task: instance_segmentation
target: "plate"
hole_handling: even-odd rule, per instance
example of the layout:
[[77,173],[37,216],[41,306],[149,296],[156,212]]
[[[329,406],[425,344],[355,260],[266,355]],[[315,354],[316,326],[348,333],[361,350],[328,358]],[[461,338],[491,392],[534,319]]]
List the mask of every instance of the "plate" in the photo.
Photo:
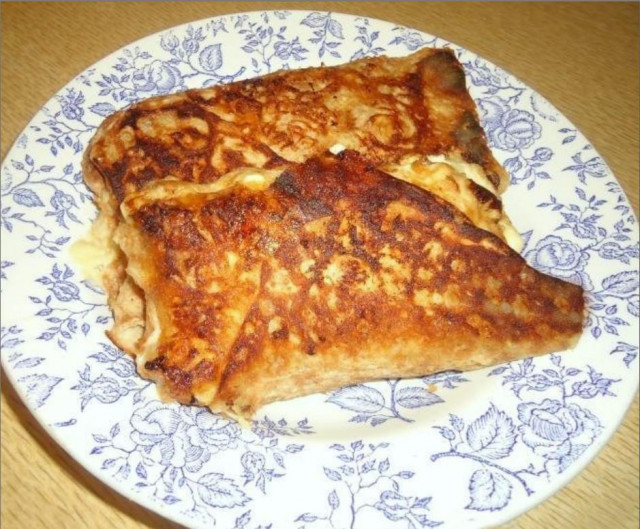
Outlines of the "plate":
[[[547,101],[514,77],[470,52],[429,34],[374,19],[312,11],[272,11],[234,14],[183,25],[140,40],[93,65],[58,92],[31,121],[8,154],[2,168],[2,366],[36,418],[68,453],[97,477],[127,497],[168,518],[191,527],[265,528],[270,527],[409,527],[476,528],[497,525],[519,515],[561,488],[595,456],[618,426],[638,386],[638,231],[635,216],[613,174],[588,141]],[[451,46],[466,69],[468,82],[495,155],[511,174],[511,186],[504,197],[506,210],[525,239],[524,256],[536,269],[582,285],[588,293],[588,318],[584,334],[576,350],[467,373],[448,372],[420,379],[370,383],[264,407],[249,429],[202,409],[160,403],[152,384],[138,378],[131,360],[111,345],[104,335],[112,320],[102,292],[82,278],[68,251],[73,241],[85,234],[96,212],[81,176],[81,154],[102,118],[132,102],[152,95],[236,80],[281,69],[342,62],[370,55],[403,56],[423,46]]]

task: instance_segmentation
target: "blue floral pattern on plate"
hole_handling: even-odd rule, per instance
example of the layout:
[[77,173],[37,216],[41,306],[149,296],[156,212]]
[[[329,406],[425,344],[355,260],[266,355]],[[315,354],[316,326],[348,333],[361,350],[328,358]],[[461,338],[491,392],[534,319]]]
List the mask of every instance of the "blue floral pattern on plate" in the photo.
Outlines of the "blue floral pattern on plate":
[[[515,78],[474,54],[436,37],[374,19],[310,11],[270,11],[230,15],[176,27],[127,46],[89,68],[55,95],[32,120],[7,156],[2,168],[2,253],[0,281],[3,297],[2,362],[7,374],[38,419],[79,462],[121,493],[169,518],[189,526],[247,528],[482,527],[502,523],[526,510],[581,470],[614,431],[638,385],[638,231],[635,216],[610,170],[584,137],[544,99]],[[152,384],[137,377],[132,360],[104,340],[112,319],[101,290],[84,280],[67,252],[72,241],[85,233],[96,213],[80,172],[83,149],[104,116],[141,98],[250,77],[281,69],[336,63],[377,54],[404,55],[424,46],[451,46],[465,66],[469,85],[494,152],[511,174],[511,186],[505,196],[505,207],[525,239],[524,257],[541,271],[583,285],[588,295],[587,327],[577,350],[463,374],[449,371],[421,379],[369,383],[266,407],[247,428],[205,410],[160,403]]]

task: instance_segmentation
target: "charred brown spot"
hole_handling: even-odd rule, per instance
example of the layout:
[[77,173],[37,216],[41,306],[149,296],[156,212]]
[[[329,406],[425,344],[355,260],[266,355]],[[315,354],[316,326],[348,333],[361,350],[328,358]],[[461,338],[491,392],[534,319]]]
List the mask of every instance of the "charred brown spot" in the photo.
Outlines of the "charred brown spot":
[[181,161],[177,154],[172,152],[167,148],[165,146],[153,141],[140,139],[138,141],[142,146],[146,155],[153,159],[159,166],[163,167],[164,174],[159,177],[162,178],[170,173],[171,170],[179,168],[181,164]]
[[320,217],[326,216],[332,214],[332,209],[322,200],[318,198],[309,198],[301,203],[301,209],[307,220],[311,220]]
[[454,130],[455,141],[460,144],[465,160],[472,163],[482,164],[488,160],[491,155],[487,146],[484,132],[476,117],[473,112],[464,112]]
[[474,195],[480,203],[488,205],[488,207],[497,211],[502,211],[502,202],[495,195],[495,194],[488,190],[484,187],[479,185],[472,181],[468,183]]
[[436,53],[424,59],[422,63],[426,73],[432,86],[444,92],[457,93],[466,93],[466,84],[464,71],[451,50],[438,50]]
[[275,339],[287,339],[289,336],[289,331],[287,327],[285,326],[271,333],[271,336]]
[[136,213],[135,217],[143,231],[151,235],[162,236],[163,232],[162,214],[162,210],[159,206],[152,205]]
[[284,158],[278,155],[269,149],[269,160],[265,163],[264,167],[267,169],[273,169],[285,166],[291,163]]
[[229,150],[225,150],[222,155],[225,165],[230,170],[237,167],[242,167],[245,163],[245,159],[244,155],[241,151]]
[[128,166],[126,158],[123,160],[117,161],[109,167],[102,165],[96,161],[92,160],[93,168],[97,170],[113,193],[119,203],[125,198],[125,186],[127,181],[125,177],[128,171]]
[[176,107],[177,116],[180,118],[184,118],[197,117],[206,120],[209,115],[202,106],[194,102],[188,101]]
[[166,356],[162,355],[157,357],[153,360],[145,363],[145,369],[152,371],[159,370],[163,370],[167,361]]
[[195,224],[192,212],[175,206],[159,203],[153,203],[137,211],[136,215],[144,232],[162,241],[170,239],[176,248],[187,249],[198,248],[204,241]]
[[489,180],[494,186],[496,189],[500,189],[501,177],[494,171],[490,170],[487,172],[487,176]]
[[191,392],[192,386],[193,374],[178,367],[174,366],[169,366],[164,368],[164,373],[172,388],[176,393]]
[[142,113],[134,107],[125,112],[120,123],[120,129],[125,129],[123,128],[129,127],[136,128],[136,123],[138,119]]
[[154,180],[157,176],[156,172],[149,167],[144,167],[137,176],[137,179],[141,187]]
[[192,371],[192,377],[193,381],[198,382],[209,382],[215,379],[215,375],[216,369],[214,364],[209,360],[205,359],[200,361]]
[[274,188],[280,190],[284,193],[293,197],[298,197],[302,195],[299,190],[295,184],[295,176],[288,171],[284,171],[275,181],[273,185]]
[[406,76],[405,79],[404,86],[408,88],[412,93],[418,96],[422,96],[423,88],[422,76],[418,72],[413,72]]

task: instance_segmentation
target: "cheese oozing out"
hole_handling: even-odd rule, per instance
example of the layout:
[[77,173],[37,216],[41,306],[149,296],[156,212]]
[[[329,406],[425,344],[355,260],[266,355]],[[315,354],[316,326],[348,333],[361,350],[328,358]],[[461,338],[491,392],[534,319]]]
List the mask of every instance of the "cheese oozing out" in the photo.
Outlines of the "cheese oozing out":
[[473,191],[470,182],[490,192],[501,204],[501,199],[495,195],[494,189],[481,166],[443,155],[432,155],[425,157],[414,155],[409,155],[402,158],[397,163],[384,165],[381,169],[393,176],[434,193],[450,203],[469,216],[476,225],[499,236],[516,252],[520,252],[523,247],[522,238],[502,209],[494,209],[489,205],[484,205]]
[[103,275],[111,264],[116,261],[120,253],[119,248],[112,238],[112,229],[106,216],[100,214],[92,225],[89,231],[84,237],[73,243],[69,250],[72,260],[80,267],[82,275],[90,282],[95,285],[102,286],[103,279]]

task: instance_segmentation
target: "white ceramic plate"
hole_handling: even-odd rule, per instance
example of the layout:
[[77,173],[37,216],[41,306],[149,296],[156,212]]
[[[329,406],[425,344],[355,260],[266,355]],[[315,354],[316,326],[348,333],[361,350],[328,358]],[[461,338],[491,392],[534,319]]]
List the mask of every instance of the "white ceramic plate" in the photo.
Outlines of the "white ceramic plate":
[[[544,99],[516,79],[476,55],[427,34],[377,20],[317,12],[272,12],[229,15],[174,28],[127,46],[92,66],[57,93],[33,119],[8,155],[2,169],[2,365],[38,420],[81,465],[124,495],[169,518],[189,526],[241,528],[292,527],[377,528],[412,527],[475,528],[499,524],[523,512],[558,489],[587,464],[615,430],[638,385],[638,233],[635,217],[612,173],[584,137]],[[83,280],[67,253],[72,241],[85,233],[96,214],[80,173],[82,151],[103,117],[131,102],[151,95],[234,80],[285,68],[337,63],[371,54],[405,55],[423,46],[452,46],[466,68],[471,92],[477,102],[494,152],[513,177],[505,199],[506,209],[526,240],[524,255],[539,270],[583,285],[588,292],[589,321],[576,350],[464,374],[449,373],[423,379],[373,383],[268,406],[248,431],[203,409],[160,404],[153,386],[137,377],[132,362],[115,349],[103,335],[112,320],[103,295]]]

